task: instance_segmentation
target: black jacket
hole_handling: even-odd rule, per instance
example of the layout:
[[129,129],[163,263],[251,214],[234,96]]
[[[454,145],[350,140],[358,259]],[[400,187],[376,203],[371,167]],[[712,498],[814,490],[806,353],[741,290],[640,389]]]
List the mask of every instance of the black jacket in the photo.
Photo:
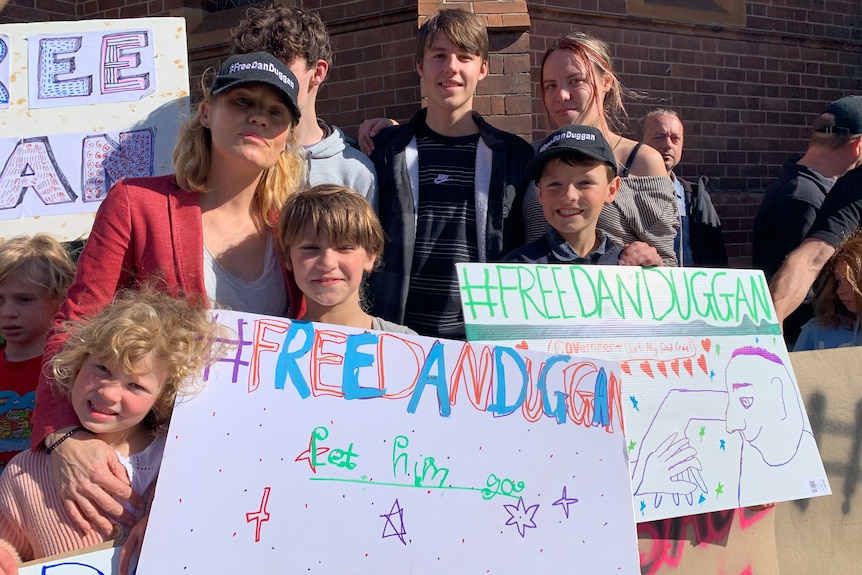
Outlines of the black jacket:
[[[371,280],[374,314],[390,321],[403,324],[412,267],[416,228],[416,214],[413,188],[407,157],[408,146],[416,153],[415,137],[418,127],[425,123],[427,110],[423,109],[415,115],[408,124],[388,128],[374,138],[375,148],[372,156],[379,180],[378,213],[387,237],[383,255],[383,264]],[[522,210],[523,198],[527,183],[523,175],[524,166],[534,154],[532,146],[516,135],[499,130],[488,124],[480,114],[473,112],[472,117],[480,132],[479,156],[489,150],[490,165],[483,165],[477,160],[476,179],[488,178],[487,216],[484,222],[477,222],[477,226],[484,225],[484,251],[480,245],[480,261],[499,262],[503,255],[524,244],[524,228]]]
[[686,214],[688,218],[690,243],[694,261],[692,266],[701,267],[728,267],[728,257],[725,243],[721,230],[721,223],[706,187],[709,177],[701,176],[696,184],[686,180],[678,178],[685,191]]

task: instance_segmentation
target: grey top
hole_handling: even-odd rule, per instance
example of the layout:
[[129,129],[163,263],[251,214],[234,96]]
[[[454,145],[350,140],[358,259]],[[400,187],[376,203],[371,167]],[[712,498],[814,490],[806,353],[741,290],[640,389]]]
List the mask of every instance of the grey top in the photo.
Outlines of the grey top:
[[218,263],[205,246],[203,255],[205,287],[210,306],[214,308],[228,309],[273,316],[283,316],[287,309],[288,303],[283,270],[272,246],[272,235],[268,234],[263,273],[260,277],[251,281],[245,281],[229,273]]

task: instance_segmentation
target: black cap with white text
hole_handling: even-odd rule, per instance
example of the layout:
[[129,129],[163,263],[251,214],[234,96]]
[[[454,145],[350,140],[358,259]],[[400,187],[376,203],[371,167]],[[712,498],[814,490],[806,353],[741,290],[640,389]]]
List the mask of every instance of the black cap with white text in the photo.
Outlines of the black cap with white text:
[[254,52],[245,54],[233,55],[225,60],[213,82],[211,92],[215,96],[232,89],[247,84],[260,83],[273,87],[282,97],[298,122],[300,115],[300,111],[297,104],[298,86],[297,79],[287,66],[271,54],[264,52]]
[[525,173],[530,180],[537,180],[540,176],[545,164],[553,158],[566,153],[574,151],[595,159],[611,166],[615,174],[617,173],[617,164],[616,159],[607,141],[600,130],[591,126],[575,125],[568,125],[560,128],[554,132],[541,143],[537,153],[527,164],[525,168]]

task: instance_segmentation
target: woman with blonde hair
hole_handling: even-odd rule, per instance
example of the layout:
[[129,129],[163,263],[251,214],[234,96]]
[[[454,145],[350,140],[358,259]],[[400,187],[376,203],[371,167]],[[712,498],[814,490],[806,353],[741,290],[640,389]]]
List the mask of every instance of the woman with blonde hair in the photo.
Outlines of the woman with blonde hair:
[[[89,239],[78,261],[78,272],[53,325],[95,315],[112,300],[118,291],[156,284],[170,295],[183,297],[192,302],[256,313],[297,317],[302,313],[302,296],[278,257],[273,231],[286,198],[301,184],[304,162],[294,133],[300,114],[297,104],[297,80],[288,67],[270,54],[260,52],[228,57],[190,119],[181,127],[174,155],[175,175],[121,180],[114,185],[99,208]],[[67,398],[53,391],[51,381],[43,376],[37,389],[37,406],[34,414],[32,444],[37,449],[71,433],[52,454],[54,471],[68,514],[83,531],[94,526],[106,534],[112,529],[108,514],[131,522],[130,514],[114,497],[140,504],[106,443],[74,432],[80,423]],[[47,362],[62,347],[64,335],[57,329],[48,340],[45,356]]]

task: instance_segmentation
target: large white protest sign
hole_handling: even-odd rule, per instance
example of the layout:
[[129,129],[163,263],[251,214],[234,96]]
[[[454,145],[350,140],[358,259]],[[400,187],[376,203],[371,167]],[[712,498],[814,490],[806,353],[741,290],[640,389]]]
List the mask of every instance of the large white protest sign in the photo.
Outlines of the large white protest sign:
[[619,409],[619,366],[607,361],[550,358],[548,354],[493,347],[219,311],[220,320],[235,331],[240,345],[208,373],[205,390],[175,408],[137,575],[172,573],[493,573],[512,574],[580,571],[599,574],[638,574],[639,568],[625,444]]
[[68,241],[88,234],[95,212],[111,185],[120,178],[167,174],[173,171],[171,159],[179,125],[189,112],[189,87],[184,19],[178,18],[145,18],[125,20],[93,20],[0,25],[0,217],[4,238],[19,233],[50,232]]
[[763,273],[751,270],[506,264],[457,264],[468,340],[520,346],[554,353],[616,360],[621,363],[625,420],[631,464],[632,488],[637,519],[643,521],[828,494],[830,489],[796,383]]

